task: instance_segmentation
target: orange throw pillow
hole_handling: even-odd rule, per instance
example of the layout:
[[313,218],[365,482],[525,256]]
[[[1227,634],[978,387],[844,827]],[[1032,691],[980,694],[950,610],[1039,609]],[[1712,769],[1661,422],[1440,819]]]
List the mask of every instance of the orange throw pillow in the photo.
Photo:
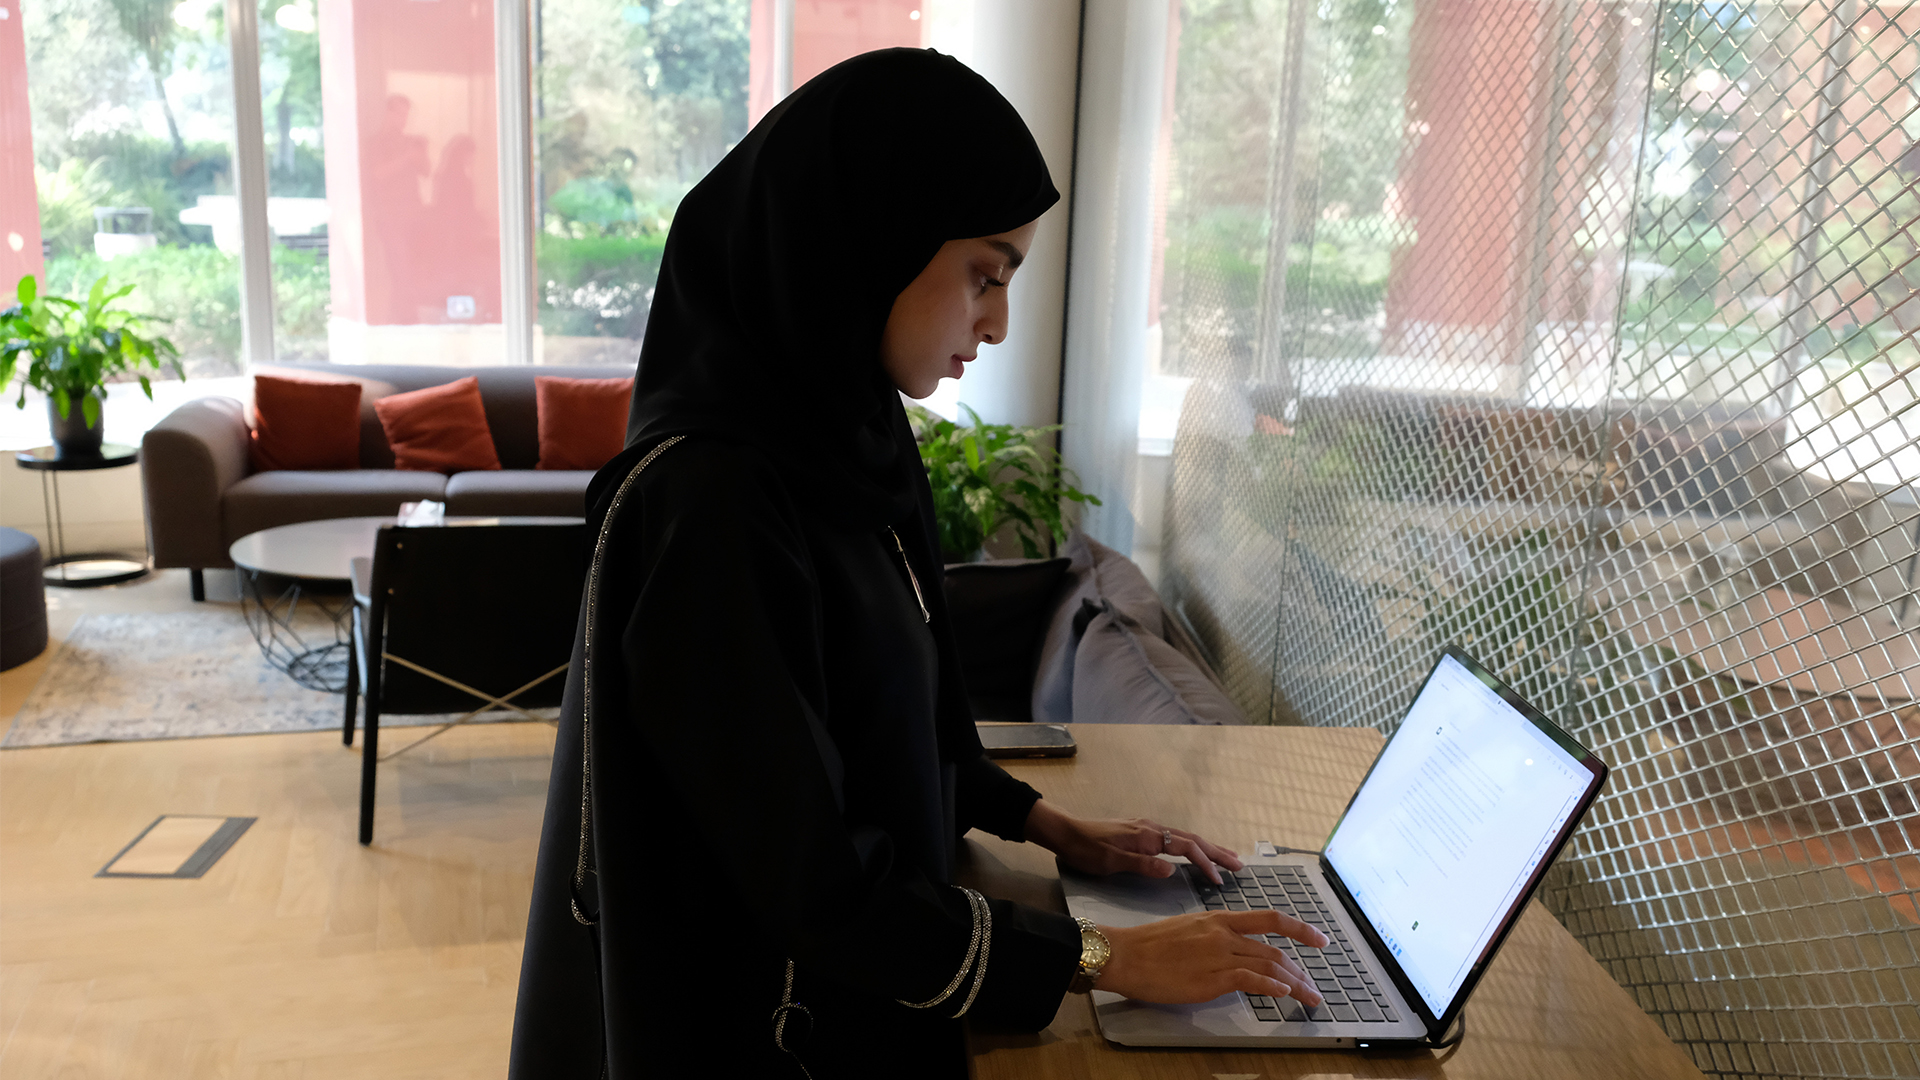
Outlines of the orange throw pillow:
[[623,449],[634,378],[598,379],[535,376],[539,455],[538,470],[598,470]]
[[488,427],[477,377],[469,376],[450,383],[383,397],[373,405],[395,456],[397,469],[449,473],[501,469],[500,462]]
[[254,423],[249,451],[254,470],[338,470],[359,468],[361,386],[358,382],[274,376],[257,373],[254,378]]

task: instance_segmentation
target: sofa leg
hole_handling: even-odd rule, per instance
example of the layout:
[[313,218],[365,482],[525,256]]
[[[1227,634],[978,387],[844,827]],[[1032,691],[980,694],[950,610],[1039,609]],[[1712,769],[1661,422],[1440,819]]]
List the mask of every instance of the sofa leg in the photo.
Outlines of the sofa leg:
[[203,570],[199,568],[191,568],[190,573],[190,581],[191,599],[196,602],[205,602],[205,584]]

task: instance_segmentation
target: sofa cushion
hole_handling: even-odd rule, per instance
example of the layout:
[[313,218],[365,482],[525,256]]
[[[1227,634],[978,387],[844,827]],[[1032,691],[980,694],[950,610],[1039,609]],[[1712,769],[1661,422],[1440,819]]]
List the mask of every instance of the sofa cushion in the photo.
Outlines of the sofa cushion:
[[944,588],[968,693],[976,700],[976,713],[992,712],[992,719],[1023,719],[1028,710],[1039,647],[1070,560],[1064,557],[1044,560],[998,560],[950,565],[945,568]]
[[1092,569],[1101,598],[1112,602],[1114,606],[1156,636],[1164,636],[1165,614],[1159,595],[1138,565],[1124,555],[1083,535],[1079,538],[1087,545],[1092,558]]
[[1071,723],[1074,654],[1080,639],[1074,624],[1074,617],[1085,601],[1099,599],[1098,581],[1093,574],[1093,554],[1085,535],[1077,531],[1060,553],[1069,560],[1069,566],[1058,588],[1048,623],[1042,637],[1031,694],[1030,716],[1035,723]]
[[374,405],[396,458],[396,469],[432,471],[450,474],[473,470],[499,470],[501,463],[493,443],[477,377],[471,376],[445,384],[388,396]]
[[[1080,703],[1075,695],[1079,679],[1076,672],[1088,619],[1081,616],[1087,603],[1106,604],[1126,618],[1128,625],[1156,640],[1138,647],[1158,655],[1163,644],[1186,662],[1177,669],[1183,679],[1188,670],[1197,672],[1232,710],[1219,680],[1193,641],[1167,613],[1156,591],[1136,564],[1118,552],[1076,531],[1061,552],[1070,562],[1042,641],[1031,693],[1031,720],[1046,723],[1074,723]],[[1217,722],[1206,718],[1219,713],[1201,708],[1201,722]]]
[[550,516],[585,517],[585,491],[595,472],[590,470],[516,470],[462,472],[447,479],[445,500],[448,514],[484,516]]
[[276,365],[276,370],[304,371],[323,378],[352,378],[363,381],[363,405],[361,468],[393,467],[394,457],[370,402],[382,396],[439,385],[470,376],[478,378],[492,440],[503,469],[533,469],[538,461],[537,414],[534,381],[535,375],[592,378],[632,374],[632,362],[624,362],[618,367],[571,365],[446,367],[435,365],[371,365],[324,363],[292,363]]
[[362,388],[358,381],[301,377],[284,377],[258,372],[254,376],[250,457],[253,470],[296,469],[353,469],[359,460],[359,422]]
[[1244,717],[1213,681],[1180,651],[1121,610],[1112,600],[1085,600],[1075,620],[1081,631],[1073,668],[1072,706],[1075,723],[1244,724]]
[[598,470],[624,448],[627,422],[634,381],[633,377],[609,379],[581,379],[552,376],[535,376],[535,387],[539,448],[538,470]]
[[1159,597],[1140,569],[1125,556],[1076,530],[1061,552],[1070,564],[1042,641],[1032,693],[1032,718],[1035,722],[1056,723],[1072,722],[1073,665],[1080,637],[1074,623],[1084,601],[1105,599],[1153,634],[1159,634],[1165,620]]
[[343,470],[335,471],[273,471],[257,473],[228,487],[221,500],[223,542],[228,544],[242,536],[266,528],[306,521],[345,517],[395,515],[403,502],[427,499],[444,500],[447,478],[432,472],[388,470]]
[[362,374],[347,374],[346,370],[363,371],[367,369],[355,367],[336,370],[336,365],[276,365],[258,367],[255,372],[286,378],[301,378],[356,382],[361,388],[358,424],[358,468],[393,468],[395,459],[379,421],[374,404],[378,400],[396,393],[401,389],[392,382]]

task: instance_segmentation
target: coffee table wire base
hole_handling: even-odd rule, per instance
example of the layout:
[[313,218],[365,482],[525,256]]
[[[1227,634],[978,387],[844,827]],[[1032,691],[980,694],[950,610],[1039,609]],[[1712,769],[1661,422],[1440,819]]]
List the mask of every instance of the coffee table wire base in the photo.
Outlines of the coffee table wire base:
[[[350,593],[332,591],[345,585],[322,585],[244,569],[240,571],[242,614],[266,661],[305,688],[332,693],[344,693],[351,653],[350,622],[353,606]],[[323,614],[331,627],[333,640],[309,642],[296,625],[303,620],[310,634],[315,628],[312,612]]]

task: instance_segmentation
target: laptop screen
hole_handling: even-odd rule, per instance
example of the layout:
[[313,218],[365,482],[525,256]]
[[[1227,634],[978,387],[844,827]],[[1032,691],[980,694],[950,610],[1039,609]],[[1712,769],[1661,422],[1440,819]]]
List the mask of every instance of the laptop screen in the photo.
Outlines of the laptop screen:
[[1452,655],[1443,656],[1329,840],[1324,854],[1434,1016],[1442,1015],[1533,875],[1597,778],[1591,770]]

